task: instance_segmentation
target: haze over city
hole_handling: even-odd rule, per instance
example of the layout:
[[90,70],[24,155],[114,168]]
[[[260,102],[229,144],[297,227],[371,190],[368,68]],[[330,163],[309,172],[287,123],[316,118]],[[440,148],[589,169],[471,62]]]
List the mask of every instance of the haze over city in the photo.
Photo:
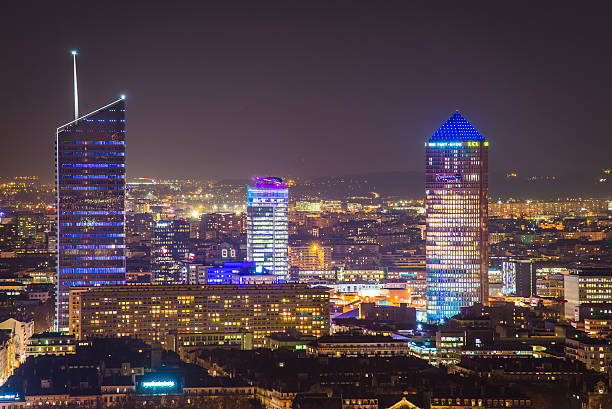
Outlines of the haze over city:
[[129,177],[221,179],[280,174],[293,177],[334,176],[392,171],[422,172],[423,141],[458,108],[492,142],[490,173],[502,175],[513,171],[522,176],[563,176],[579,173],[586,181],[610,164],[612,126],[609,122],[612,57],[606,50],[610,40],[610,3],[531,2],[526,3],[388,2],[374,5],[370,2],[184,2],[177,4],[137,2],[105,2],[95,6],[81,2],[7,3],[0,19],[5,34],[0,41],[7,62],[0,83],[4,93],[3,123],[7,139],[0,162],[1,175],[31,174],[50,182],[53,177],[52,153],[55,128],[71,119],[72,84],[70,50],[79,49],[79,66],[81,113],[86,113],[125,92],[129,98],[127,158]]

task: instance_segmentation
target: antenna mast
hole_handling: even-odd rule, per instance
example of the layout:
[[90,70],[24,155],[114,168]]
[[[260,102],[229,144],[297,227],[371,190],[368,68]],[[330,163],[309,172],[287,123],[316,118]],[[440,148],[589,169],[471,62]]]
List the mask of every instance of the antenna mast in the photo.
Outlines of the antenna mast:
[[77,51],[73,50],[71,53],[73,57],[73,61],[74,89],[74,112],[75,120],[78,119],[78,95],[77,76],[77,72],[76,59]]

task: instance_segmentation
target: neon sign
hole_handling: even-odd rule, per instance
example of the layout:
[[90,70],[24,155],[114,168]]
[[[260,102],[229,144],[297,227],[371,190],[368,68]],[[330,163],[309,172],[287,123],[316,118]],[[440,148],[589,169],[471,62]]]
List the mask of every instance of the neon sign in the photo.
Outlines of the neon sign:
[[436,181],[441,182],[447,183],[450,182],[460,182],[462,178],[461,174],[458,173],[454,175],[447,175],[441,174],[443,175],[437,174],[436,177]]
[[173,381],[146,381],[142,383],[142,387],[147,388],[155,388],[162,387],[166,388],[175,386],[175,382]]

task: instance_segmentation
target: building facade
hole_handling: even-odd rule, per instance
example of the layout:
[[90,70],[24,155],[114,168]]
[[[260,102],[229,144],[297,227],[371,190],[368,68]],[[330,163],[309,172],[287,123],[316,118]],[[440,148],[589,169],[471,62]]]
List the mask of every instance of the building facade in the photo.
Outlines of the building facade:
[[332,246],[322,245],[318,243],[313,243],[309,245],[292,245],[289,249],[289,265],[300,270],[312,271],[321,270],[330,270],[332,266]]
[[56,150],[57,228],[57,303],[56,328],[62,332],[68,331],[68,307],[69,287],[78,285],[101,286],[125,283],[126,248],[125,239],[125,101],[120,99],[57,129]]
[[487,227],[488,211],[488,142],[459,112],[455,112],[429,139],[426,149],[426,244],[427,296],[427,316],[430,321],[439,321],[460,312],[461,307],[466,307],[478,302],[488,303],[488,231]]
[[612,268],[585,268],[575,270],[571,274],[563,275],[564,296],[567,302],[565,304],[565,317],[569,320],[579,321],[579,308],[582,303],[612,303]]
[[288,279],[288,186],[279,178],[254,178],[255,186],[247,187],[247,260],[254,262],[259,266],[263,266],[269,273],[278,276],[280,281]]
[[184,220],[163,220],[155,223],[152,245],[152,256],[151,263],[152,281],[156,284],[173,284],[182,282],[181,272],[182,266],[181,261],[186,259],[189,253],[190,233],[190,223]]
[[265,336],[277,332],[285,332],[293,329],[305,335],[321,336],[329,334],[329,295],[326,290],[310,288],[303,284],[241,285],[176,285],[93,287],[86,291],[75,290],[71,292],[71,302],[76,310],[71,316],[71,326],[78,338],[95,337],[131,337],[140,339],[148,343],[159,342],[164,345],[170,333],[199,333],[248,331],[253,333],[253,347],[263,346]]

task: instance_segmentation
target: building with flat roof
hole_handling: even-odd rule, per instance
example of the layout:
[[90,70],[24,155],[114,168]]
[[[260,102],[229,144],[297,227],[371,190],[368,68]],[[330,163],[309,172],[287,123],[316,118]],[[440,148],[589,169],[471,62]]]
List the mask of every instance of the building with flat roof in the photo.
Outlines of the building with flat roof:
[[326,289],[310,288],[303,284],[228,285],[145,285],[102,287],[92,287],[86,290],[75,289],[71,293],[71,328],[79,339],[90,337],[134,337],[149,343],[159,342],[167,347],[167,337],[171,332],[184,333],[234,332],[244,330],[253,333],[253,347],[263,347],[264,337],[272,333],[295,330],[305,335],[321,336],[329,334],[329,295]]
[[566,300],[565,309],[565,319],[579,321],[579,306],[583,303],[612,303],[612,268],[582,268],[563,276],[564,282],[564,295]]
[[263,266],[270,273],[278,276],[280,280],[286,281],[288,277],[288,187],[280,178],[253,178],[255,186],[247,186],[247,260],[254,262],[259,266]]

